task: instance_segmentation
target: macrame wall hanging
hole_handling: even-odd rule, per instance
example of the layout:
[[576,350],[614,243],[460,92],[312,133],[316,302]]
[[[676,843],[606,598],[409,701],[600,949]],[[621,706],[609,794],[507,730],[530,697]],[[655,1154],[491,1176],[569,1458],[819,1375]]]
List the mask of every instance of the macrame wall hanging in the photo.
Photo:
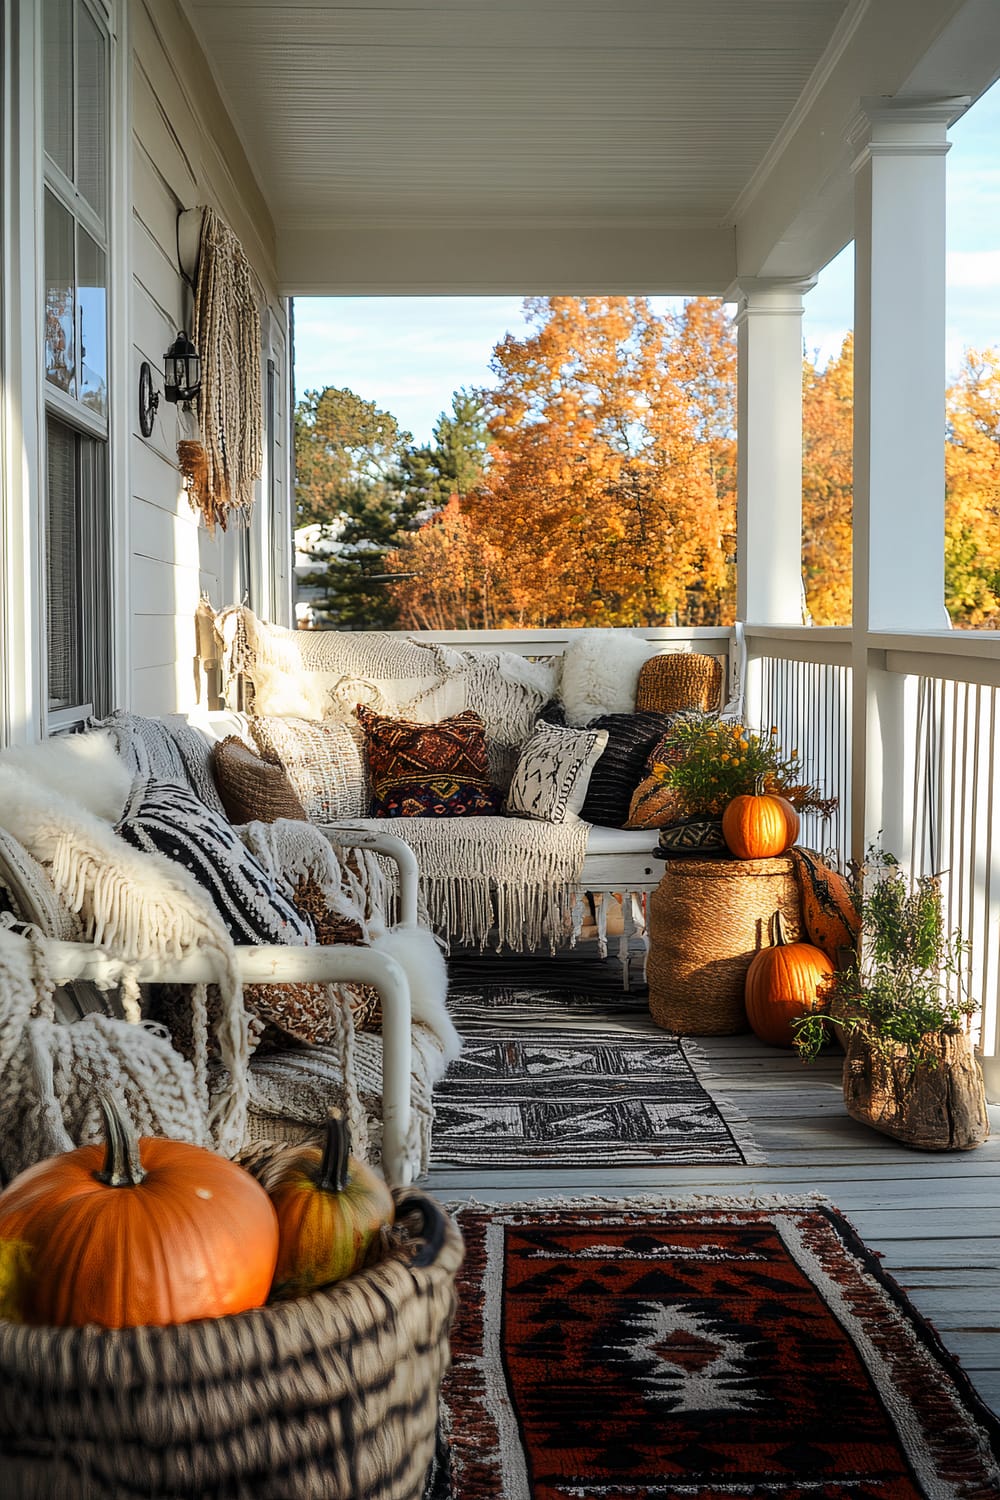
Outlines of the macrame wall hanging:
[[262,467],[261,326],[253,271],[235,234],[210,207],[203,210],[197,277],[194,286],[193,338],[201,356],[202,383],[198,399],[198,434],[181,438],[177,445],[180,471],[193,506],[201,512],[211,533],[217,524],[225,530],[232,517],[248,522],[254,498],[254,486]]

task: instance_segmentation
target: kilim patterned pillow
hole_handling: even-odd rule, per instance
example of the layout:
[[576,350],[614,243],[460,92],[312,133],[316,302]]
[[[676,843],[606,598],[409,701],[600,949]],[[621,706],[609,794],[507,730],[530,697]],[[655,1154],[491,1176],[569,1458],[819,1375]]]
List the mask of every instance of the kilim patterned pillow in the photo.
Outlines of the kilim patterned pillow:
[[592,769],[608,743],[608,732],[604,729],[570,729],[539,722],[523,747],[504,810],[515,815],[555,823],[567,822],[576,818],[582,809]]
[[371,816],[383,818],[422,816],[438,818],[498,814],[502,797],[490,781],[483,721],[472,709],[429,725],[401,719],[386,718],[359,704],[354,712],[365,734],[369,780],[372,794]]
[[278,819],[307,820],[307,815],[280,762],[263,759],[235,736],[230,736],[215,745],[213,752],[213,769],[220,798],[227,816],[233,824],[241,825],[252,821],[270,823]]
[[208,895],[235,943],[307,946],[315,941],[312,927],[221,816],[208,810],[189,789],[176,783],[144,779],[134,784],[116,832],[139,850],[161,853],[183,865]]
[[587,822],[610,827],[623,827],[629,818],[631,798],[642,778],[648,755],[670,727],[671,715],[646,710],[629,714],[608,714],[592,720],[588,728],[608,730],[607,746],[592,771],[581,815]]
[[257,717],[250,720],[250,731],[263,756],[279,760],[310,821],[323,824],[366,815],[367,795],[361,736],[356,725],[338,722],[315,722],[295,718]]

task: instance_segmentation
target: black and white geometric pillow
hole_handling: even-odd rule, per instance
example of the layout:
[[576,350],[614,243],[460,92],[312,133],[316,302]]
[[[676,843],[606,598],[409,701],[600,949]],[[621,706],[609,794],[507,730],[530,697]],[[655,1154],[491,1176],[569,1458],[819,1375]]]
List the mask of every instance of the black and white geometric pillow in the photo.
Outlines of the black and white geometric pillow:
[[183,865],[204,890],[237,944],[278,944],[306,947],[315,941],[314,929],[241,840],[228,822],[205,806],[189,788],[176,782],[147,779],[135,783],[116,832],[139,850],[159,853]]
[[592,770],[607,744],[608,732],[603,729],[571,729],[538,722],[533,733],[522,747],[505,805],[506,813],[553,823],[562,823],[576,819],[583,805]]

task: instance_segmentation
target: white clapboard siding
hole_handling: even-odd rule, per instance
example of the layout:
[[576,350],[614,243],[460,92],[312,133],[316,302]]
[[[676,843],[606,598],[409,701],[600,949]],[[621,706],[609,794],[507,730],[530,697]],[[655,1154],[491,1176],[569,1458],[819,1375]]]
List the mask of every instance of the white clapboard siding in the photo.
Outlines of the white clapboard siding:
[[[130,258],[132,283],[129,301],[131,367],[128,375],[131,485],[130,538],[132,704],[136,711],[158,714],[192,707],[196,700],[194,612],[203,591],[219,606],[235,599],[239,585],[239,536],[235,530],[210,536],[188,503],[177,471],[178,412],[161,399],[151,436],[140,434],[136,396],[140,363],[148,361],[161,390],[163,354],[179,329],[191,327],[192,301],[177,260],[176,225],[179,211],[208,204],[214,206],[238,236],[258,278],[270,336],[262,357],[276,359],[278,404],[273,483],[265,487],[281,512],[272,520],[265,503],[250,540],[268,560],[257,568],[267,583],[266,598],[253,601],[265,614],[290,611],[290,527],[288,520],[286,313],[275,292],[274,227],[235,132],[177,0],[142,0],[131,8],[131,120],[132,124]],[[289,532],[284,552],[274,541]]]

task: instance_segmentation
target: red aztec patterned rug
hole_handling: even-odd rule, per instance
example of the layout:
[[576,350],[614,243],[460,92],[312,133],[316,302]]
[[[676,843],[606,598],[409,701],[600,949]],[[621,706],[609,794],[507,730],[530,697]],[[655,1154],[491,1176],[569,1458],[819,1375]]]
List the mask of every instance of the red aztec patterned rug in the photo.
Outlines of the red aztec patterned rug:
[[825,1207],[668,1208],[647,1211],[623,1204],[613,1208],[509,1206],[462,1211],[459,1221],[468,1246],[442,1411],[451,1451],[450,1474],[439,1474],[436,1494],[463,1500],[813,1500],[996,1500],[1000,1493],[1000,1427],[936,1337],[839,1214]]

